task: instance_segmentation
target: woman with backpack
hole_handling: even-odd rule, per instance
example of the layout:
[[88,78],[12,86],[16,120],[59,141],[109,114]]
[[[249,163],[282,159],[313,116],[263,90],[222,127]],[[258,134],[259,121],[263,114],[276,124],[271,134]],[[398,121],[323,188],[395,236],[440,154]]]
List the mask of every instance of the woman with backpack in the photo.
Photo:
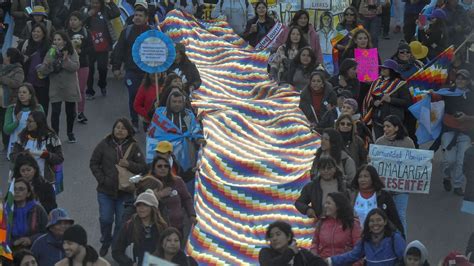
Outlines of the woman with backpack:
[[334,266],[352,264],[365,257],[365,265],[370,266],[394,266],[403,261],[406,244],[405,240],[400,233],[396,231],[383,210],[376,208],[369,212],[365,221],[361,239],[352,250],[343,254],[331,257],[327,260],[329,264]]

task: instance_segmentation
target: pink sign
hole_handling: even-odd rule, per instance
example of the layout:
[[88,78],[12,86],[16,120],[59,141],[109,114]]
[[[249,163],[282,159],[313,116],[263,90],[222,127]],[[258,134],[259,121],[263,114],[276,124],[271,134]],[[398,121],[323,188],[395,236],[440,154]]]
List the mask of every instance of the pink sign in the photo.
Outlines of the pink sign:
[[377,79],[379,74],[379,67],[378,52],[377,48],[367,49],[362,49],[356,48],[354,51],[355,59],[358,64],[357,69],[357,74],[359,81],[364,82],[368,82],[373,81]]

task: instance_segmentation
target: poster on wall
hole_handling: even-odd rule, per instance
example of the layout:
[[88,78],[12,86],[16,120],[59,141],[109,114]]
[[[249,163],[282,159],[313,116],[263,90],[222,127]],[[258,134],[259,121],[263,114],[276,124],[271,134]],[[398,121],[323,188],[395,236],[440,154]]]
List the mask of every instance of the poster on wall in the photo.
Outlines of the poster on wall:
[[325,10],[330,10],[331,8],[331,0],[305,0],[304,3],[304,9],[308,9]]

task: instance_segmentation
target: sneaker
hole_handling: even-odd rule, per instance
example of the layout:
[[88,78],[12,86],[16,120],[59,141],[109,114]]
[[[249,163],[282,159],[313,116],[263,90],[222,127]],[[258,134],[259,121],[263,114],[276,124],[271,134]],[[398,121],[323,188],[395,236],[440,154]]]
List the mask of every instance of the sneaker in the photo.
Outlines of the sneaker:
[[107,255],[108,251],[108,250],[110,246],[109,244],[102,244],[102,245],[99,251],[99,255],[102,257],[105,257]]
[[394,29],[394,31],[392,32],[396,33],[400,33],[401,31],[401,26],[397,25]]
[[106,96],[107,94],[107,89],[105,88],[100,88],[102,95],[102,96]]
[[68,142],[71,143],[76,143],[77,141],[73,133],[69,133],[67,134],[68,138]]
[[85,116],[83,112],[79,113],[79,114],[77,118],[77,121],[80,123],[86,124],[88,121],[87,117]]
[[443,184],[445,191],[447,191],[448,192],[452,190],[452,185],[449,177],[443,179]]
[[460,196],[464,196],[464,192],[462,188],[454,188],[453,191],[454,194]]
[[86,94],[86,100],[94,100],[95,99],[94,95],[90,94]]

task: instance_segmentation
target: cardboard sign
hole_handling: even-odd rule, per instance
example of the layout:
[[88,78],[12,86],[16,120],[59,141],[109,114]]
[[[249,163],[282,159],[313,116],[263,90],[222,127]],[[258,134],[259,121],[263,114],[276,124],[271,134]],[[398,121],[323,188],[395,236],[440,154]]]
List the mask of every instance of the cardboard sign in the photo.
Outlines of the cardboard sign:
[[357,74],[359,81],[364,82],[369,82],[373,81],[377,79],[379,74],[379,69],[378,52],[377,48],[366,49],[362,49],[356,48],[354,52],[355,59],[358,64],[357,69]]
[[432,161],[434,152],[430,150],[413,149],[371,144],[369,149],[370,163],[377,171],[385,185],[385,190],[397,192],[419,193],[428,194],[430,187],[432,172]]

